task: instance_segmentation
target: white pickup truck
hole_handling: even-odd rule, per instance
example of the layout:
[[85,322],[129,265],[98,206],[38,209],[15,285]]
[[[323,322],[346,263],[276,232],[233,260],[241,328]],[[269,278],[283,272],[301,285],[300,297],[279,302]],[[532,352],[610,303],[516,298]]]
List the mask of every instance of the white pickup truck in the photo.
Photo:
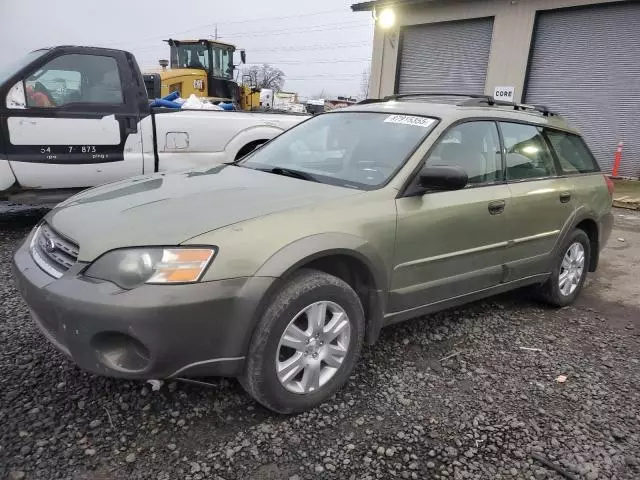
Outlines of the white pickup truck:
[[32,52],[5,72],[0,69],[0,198],[20,203],[41,204],[54,204],[81,189],[141,174],[166,170],[179,170],[233,161],[292,126],[306,119],[307,115],[230,111],[151,109],[141,72],[133,55],[126,51],[79,46],[60,46]]

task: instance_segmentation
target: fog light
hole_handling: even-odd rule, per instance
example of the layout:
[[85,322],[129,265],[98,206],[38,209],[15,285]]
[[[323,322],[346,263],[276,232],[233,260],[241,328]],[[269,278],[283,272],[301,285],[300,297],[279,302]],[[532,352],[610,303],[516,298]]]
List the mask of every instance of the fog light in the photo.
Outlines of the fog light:
[[128,335],[118,332],[103,332],[94,336],[91,341],[92,346],[96,352],[100,361],[108,368],[128,373],[139,372],[145,369],[149,365],[150,354],[148,349],[138,340]]

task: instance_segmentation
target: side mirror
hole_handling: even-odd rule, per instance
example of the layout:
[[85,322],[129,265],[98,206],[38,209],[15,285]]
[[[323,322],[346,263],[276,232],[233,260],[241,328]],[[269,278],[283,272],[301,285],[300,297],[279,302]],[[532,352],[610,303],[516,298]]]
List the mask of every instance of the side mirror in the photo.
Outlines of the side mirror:
[[454,190],[458,190],[464,188],[468,182],[468,176],[465,170],[457,166],[432,166],[423,168],[419,175],[419,185],[424,188],[430,190],[439,190],[443,191]]
[[242,64],[246,64],[246,52],[245,50],[241,50],[240,53],[241,62]]

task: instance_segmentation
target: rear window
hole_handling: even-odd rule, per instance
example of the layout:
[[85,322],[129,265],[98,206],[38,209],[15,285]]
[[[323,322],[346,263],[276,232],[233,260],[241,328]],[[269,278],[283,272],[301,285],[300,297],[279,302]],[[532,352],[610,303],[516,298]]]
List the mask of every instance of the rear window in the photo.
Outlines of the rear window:
[[532,125],[502,122],[499,124],[503,134],[506,155],[507,181],[519,181],[554,176],[556,173],[552,155],[542,134],[542,129]]
[[566,174],[589,173],[599,171],[599,168],[593,156],[586,145],[583,139],[577,135],[564,132],[550,130],[546,130],[545,134],[549,140],[559,160],[562,171]]

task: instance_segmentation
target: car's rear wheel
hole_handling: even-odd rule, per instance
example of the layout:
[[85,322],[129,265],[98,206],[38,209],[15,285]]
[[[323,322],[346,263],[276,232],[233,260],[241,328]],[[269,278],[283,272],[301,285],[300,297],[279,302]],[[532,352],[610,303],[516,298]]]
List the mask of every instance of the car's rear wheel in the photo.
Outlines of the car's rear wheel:
[[590,241],[586,233],[580,229],[576,229],[567,238],[554,265],[551,275],[545,284],[540,287],[540,296],[542,300],[554,306],[561,307],[572,304],[580,293],[586,279],[591,251]]
[[310,409],[331,397],[347,380],[359,356],[364,337],[365,323],[362,305],[355,291],[345,282],[334,276],[316,270],[302,270],[292,276],[271,300],[257,326],[251,342],[244,374],[240,380],[246,391],[266,407],[280,413],[293,413]]

